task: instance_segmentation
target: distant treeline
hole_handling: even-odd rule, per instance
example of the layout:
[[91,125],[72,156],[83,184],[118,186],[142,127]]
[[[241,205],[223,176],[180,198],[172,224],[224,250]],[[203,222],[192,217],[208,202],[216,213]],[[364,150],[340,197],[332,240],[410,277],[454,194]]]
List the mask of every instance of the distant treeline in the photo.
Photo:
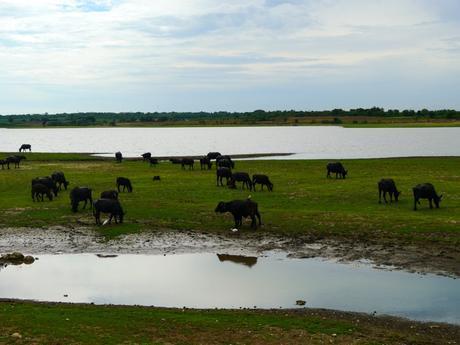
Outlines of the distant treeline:
[[250,112],[227,112],[223,111],[217,112],[125,112],[121,113],[99,112],[43,114],[5,115],[0,117],[0,126],[4,127],[13,126],[20,126],[30,124],[39,124],[43,126],[80,126],[111,125],[115,127],[117,123],[154,122],[183,122],[192,121],[200,123],[215,123],[233,121],[239,123],[278,122],[302,118],[334,117],[338,119],[342,117],[374,117],[428,119],[460,119],[460,111],[454,110],[430,110],[426,109],[418,110],[387,110],[377,107],[365,109],[361,108],[347,110],[337,109],[321,111],[298,111],[294,110],[282,111],[271,111],[257,110]]

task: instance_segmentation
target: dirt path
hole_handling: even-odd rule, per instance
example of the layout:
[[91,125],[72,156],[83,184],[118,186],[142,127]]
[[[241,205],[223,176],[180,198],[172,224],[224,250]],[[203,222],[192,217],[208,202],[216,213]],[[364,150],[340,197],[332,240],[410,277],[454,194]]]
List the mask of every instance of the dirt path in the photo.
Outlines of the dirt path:
[[225,235],[206,234],[187,231],[146,232],[121,236],[114,240],[107,240],[92,229],[83,227],[70,228],[60,227],[53,227],[48,229],[34,228],[0,228],[0,254],[17,251],[29,254],[86,253],[114,253],[165,254],[207,252],[224,252],[228,254],[258,256],[268,251],[280,251],[287,252],[289,257],[298,258],[307,258],[318,257],[346,262],[366,260],[377,267],[395,269],[401,269],[412,272],[431,273],[455,277],[460,277],[460,249],[454,248],[438,247],[434,245],[421,247],[413,245],[399,244],[395,242],[329,238],[317,239],[307,236],[300,236],[293,238],[260,233],[241,233]]

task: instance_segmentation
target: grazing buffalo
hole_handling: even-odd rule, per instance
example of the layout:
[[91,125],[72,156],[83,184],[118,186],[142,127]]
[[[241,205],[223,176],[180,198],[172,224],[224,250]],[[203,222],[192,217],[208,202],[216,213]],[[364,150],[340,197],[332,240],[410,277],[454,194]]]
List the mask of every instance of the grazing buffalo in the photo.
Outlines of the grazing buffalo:
[[206,156],[208,159],[213,160],[211,159],[216,159],[218,157],[222,155],[218,152],[209,152]]
[[101,225],[100,216],[101,213],[110,213],[109,223],[111,223],[113,217],[115,219],[115,223],[123,223],[124,212],[120,203],[118,200],[110,199],[99,199],[94,203],[94,207],[93,211],[95,218],[96,224]]
[[259,221],[259,225],[261,225],[261,217],[258,210],[258,204],[248,198],[249,199],[243,200],[235,200],[228,202],[219,202],[214,212],[224,213],[228,212],[232,214],[234,218],[236,228],[242,226],[242,218],[251,217],[251,227],[255,229],[257,226],[256,216]]
[[417,204],[420,204],[420,199],[428,199],[430,208],[432,210],[433,206],[432,202],[434,201],[436,208],[439,208],[439,203],[440,203],[442,199],[442,195],[438,196],[433,185],[430,183],[426,183],[422,184],[419,184],[413,188],[414,202],[414,211],[418,210],[417,209]]
[[236,182],[242,182],[242,189],[245,189],[245,187],[252,191],[252,182],[250,177],[248,173],[244,172],[235,172],[237,173],[232,173],[232,175],[228,184],[231,188],[236,188]]
[[327,166],[327,177],[331,177],[330,173],[335,173],[336,175],[336,179],[337,179],[339,175],[344,180],[348,172],[339,161],[334,163],[328,163]]
[[153,181],[160,181],[161,179],[159,175],[155,175],[157,176],[153,176]]
[[379,198],[379,203],[381,203],[381,198],[383,193],[383,198],[385,202],[386,203],[387,203],[386,194],[388,193],[390,197],[390,202],[393,202],[393,196],[395,200],[395,202],[398,202],[399,194],[400,196],[401,192],[397,190],[395,183],[393,179],[382,179],[378,182]]
[[102,199],[109,199],[118,200],[118,195],[119,195],[117,191],[113,190],[107,190],[109,191],[105,191],[101,192],[100,197]]
[[66,191],[69,184],[69,183],[66,179],[64,173],[60,171],[56,171],[58,172],[54,172],[51,176],[52,180],[54,181],[58,188],[58,190],[61,190],[62,184],[64,187]]
[[212,164],[211,159],[206,156],[205,156],[201,158],[200,159],[200,166],[201,170],[210,170],[212,166]]
[[182,168],[183,169],[185,169],[185,166],[188,166],[189,170],[194,169],[194,159],[190,158],[183,158],[181,162]]
[[92,209],[92,201],[93,203],[92,195],[92,189],[91,189],[87,187],[76,187],[71,190],[70,195],[71,204],[72,210],[73,212],[77,212],[79,203],[84,201],[84,204],[83,209],[85,209],[89,200]]
[[157,165],[159,162],[157,158],[154,158],[150,157],[149,160],[150,166],[155,165]]
[[123,187],[123,191],[127,190],[130,194],[133,190],[131,182],[128,178],[122,177],[118,177],[116,181],[117,188],[118,192],[122,192],[120,190],[121,185]]
[[47,176],[48,177],[38,177],[32,180],[32,186],[36,184],[42,184],[48,187],[53,192],[56,197],[58,196],[58,192],[59,190],[56,184],[56,183],[51,177]]
[[234,169],[235,165],[235,164],[229,155],[221,155],[216,158],[216,168],[219,167],[227,167],[233,169]]
[[31,145],[29,144],[22,144],[19,150],[19,152],[20,152],[24,151],[29,150],[30,153],[31,151]]
[[148,161],[151,157],[152,156],[150,152],[148,152],[141,155],[143,157],[143,161]]
[[117,163],[121,163],[123,158],[122,153],[118,151],[118,152],[115,153],[115,158]]
[[252,179],[253,189],[255,192],[256,188],[255,189],[256,184],[261,184],[261,190],[263,190],[264,186],[268,186],[267,187],[269,191],[273,191],[273,183],[270,181],[268,176],[267,175],[255,174]]
[[39,183],[32,185],[32,193],[31,193],[33,201],[44,201],[44,195],[46,195],[51,202],[53,199],[50,188],[49,189],[46,185]]
[[221,167],[216,170],[216,185],[219,186],[223,186],[223,185],[222,181],[224,177],[226,180],[226,182],[227,186],[232,176],[232,173],[230,168],[225,167]]
[[170,161],[172,164],[182,164],[182,158],[171,158]]
[[6,160],[7,168],[10,169],[10,164],[14,163],[15,168],[19,168],[20,167],[20,163],[21,161],[26,159],[26,157],[24,156],[14,155],[16,156],[11,156],[6,158]]
[[7,161],[5,160],[0,160],[0,164],[2,167],[2,171],[4,169],[4,165],[7,165]]

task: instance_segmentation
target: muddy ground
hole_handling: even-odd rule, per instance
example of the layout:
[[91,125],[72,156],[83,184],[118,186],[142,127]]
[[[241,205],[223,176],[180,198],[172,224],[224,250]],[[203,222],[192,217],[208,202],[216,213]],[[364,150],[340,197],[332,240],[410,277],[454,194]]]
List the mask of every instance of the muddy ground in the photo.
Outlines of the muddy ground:
[[316,257],[344,262],[359,261],[368,261],[375,266],[384,269],[402,269],[410,272],[431,273],[460,278],[460,249],[453,247],[449,248],[434,244],[421,246],[400,244],[395,240],[376,241],[336,238],[316,238],[306,235],[293,238],[272,235],[259,232],[255,233],[248,232],[224,235],[207,234],[188,231],[156,231],[125,235],[113,240],[107,240],[99,233],[87,227],[52,227],[47,229],[35,228],[0,228],[0,254],[18,251],[26,254],[93,253],[109,253],[126,254],[130,253],[149,254],[168,254],[206,252],[254,256],[259,256],[269,251],[280,251],[288,253],[289,258],[311,258]]

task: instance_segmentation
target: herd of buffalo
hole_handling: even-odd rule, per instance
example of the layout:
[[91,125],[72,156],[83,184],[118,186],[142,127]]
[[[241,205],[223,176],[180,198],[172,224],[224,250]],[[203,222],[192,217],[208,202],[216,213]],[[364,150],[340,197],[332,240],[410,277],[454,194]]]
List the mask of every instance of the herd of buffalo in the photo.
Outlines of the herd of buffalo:
[[[116,223],[123,223],[124,212],[119,200],[119,193],[127,191],[131,193],[133,189],[130,179],[123,177],[117,177],[116,182],[117,190],[108,190],[101,193],[99,199],[93,202],[92,189],[87,187],[74,187],[70,192],[70,202],[72,211],[77,213],[79,205],[82,201],[84,210],[89,202],[95,218],[96,224],[101,224],[100,217],[101,213],[109,213],[109,223],[114,219]],[[223,178],[229,188],[237,188],[237,182],[242,184],[242,188],[255,192],[258,183],[262,191],[265,186],[269,191],[273,191],[273,184],[267,175],[256,174],[251,177],[247,172],[232,172],[236,164],[229,155],[222,155],[218,152],[210,152],[205,156],[199,159],[201,169],[208,170],[212,169],[213,161],[215,161],[216,171],[216,186],[223,186]],[[242,227],[242,218],[251,218],[251,227],[257,228],[257,221],[261,224],[261,218],[258,208],[258,204],[249,197],[245,200],[233,200],[229,202],[220,201],[215,209],[216,214],[229,212],[233,215],[236,228]],[[44,201],[45,196],[51,201],[63,189],[67,190],[69,184],[63,172],[58,171],[46,177],[38,177],[32,180],[32,201]],[[433,208],[433,201],[437,209],[443,196],[436,193],[434,186],[430,183],[416,185],[413,189],[414,205],[414,210],[417,210],[417,204],[420,204],[420,199],[428,199],[430,208]],[[387,203],[387,193],[391,202],[398,202],[400,194],[393,179],[382,179],[378,182],[379,204],[383,200]],[[326,164],[327,178],[331,178],[331,174],[335,174],[336,178],[346,179],[348,172],[340,162]],[[19,168],[20,162],[27,157],[16,154],[0,161],[3,170],[5,164],[10,170],[10,164],[14,163],[15,168]],[[181,165],[182,169],[194,169],[195,160],[191,158],[171,158],[171,163]],[[160,163],[157,158],[152,157],[151,153],[144,153],[142,156],[143,160],[149,162],[151,166]],[[115,157],[116,161],[121,163],[123,159],[122,152],[116,152]],[[23,144],[19,150],[20,152],[27,150],[31,151],[31,145]],[[153,181],[160,180],[160,176],[154,176]]]

